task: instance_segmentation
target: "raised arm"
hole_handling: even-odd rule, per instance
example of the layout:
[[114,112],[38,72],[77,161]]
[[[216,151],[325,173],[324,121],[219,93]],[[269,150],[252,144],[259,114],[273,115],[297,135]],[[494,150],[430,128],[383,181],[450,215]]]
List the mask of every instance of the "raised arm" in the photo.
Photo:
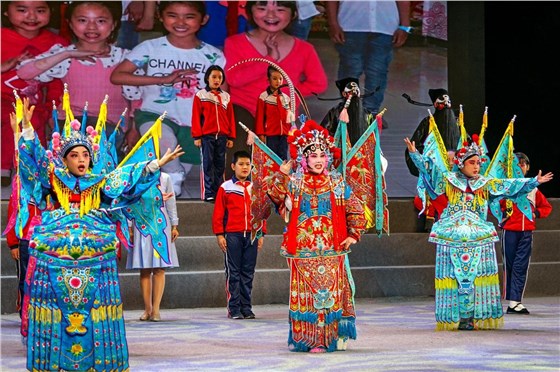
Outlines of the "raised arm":
[[31,80],[40,75],[69,58],[74,58],[88,60],[94,62],[93,57],[100,56],[106,53],[106,51],[84,51],[63,49],[59,52],[42,58],[36,58],[22,65],[17,71],[17,76],[24,80]]
[[138,68],[134,63],[129,60],[124,60],[115,68],[111,75],[111,83],[118,85],[123,85],[142,86],[149,85],[172,84],[192,79],[192,75],[196,76],[198,72],[194,69],[189,69],[177,70],[168,75],[162,76],[155,76],[135,75],[134,73]]

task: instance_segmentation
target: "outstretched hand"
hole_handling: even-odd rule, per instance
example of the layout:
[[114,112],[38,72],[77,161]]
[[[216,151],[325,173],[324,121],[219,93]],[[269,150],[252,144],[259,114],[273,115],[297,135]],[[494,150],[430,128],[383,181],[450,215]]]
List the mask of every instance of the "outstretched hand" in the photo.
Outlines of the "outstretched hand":
[[30,102],[28,97],[24,97],[23,100],[23,115],[22,128],[25,129],[31,127],[31,118],[32,118],[35,107],[33,104],[30,108]]
[[413,153],[414,152],[417,150],[415,145],[415,141],[412,141],[412,143],[408,137],[407,136],[404,140],[404,141],[406,144],[409,152]]
[[[35,107],[33,104],[30,108],[29,105],[29,98],[25,97],[23,99],[23,113],[22,128],[25,129],[31,127],[31,120]],[[18,131],[18,125],[16,113],[12,112],[10,115],[10,125],[15,135]]]
[[539,170],[537,177],[537,182],[538,180],[539,184],[545,183],[553,179],[553,173],[551,172],[546,173],[548,174],[542,175],[542,170]]
[[279,168],[281,172],[287,175],[289,175],[290,172],[292,168],[293,160],[287,160],[289,161],[284,160],[282,164],[281,164]]
[[18,126],[16,114],[15,112],[11,112],[10,115],[10,124],[12,129],[14,133],[14,135],[16,134],[18,130]]
[[158,160],[158,164],[160,168],[171,161],[179,157],[185,153],[182,149],[180,145],[177,145],[175,149],[172,151],[168,148],[165,154]]

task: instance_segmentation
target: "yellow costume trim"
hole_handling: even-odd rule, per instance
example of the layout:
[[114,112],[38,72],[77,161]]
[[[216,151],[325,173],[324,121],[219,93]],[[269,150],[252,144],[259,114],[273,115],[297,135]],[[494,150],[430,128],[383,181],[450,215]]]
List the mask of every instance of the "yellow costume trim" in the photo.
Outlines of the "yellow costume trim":
[[440,278],[436,279],[435,280],[435,288],[438,289],[456,289],[458,288],[457,281],[458,280],[450,278],[446,278],[438,279]]
[[[93,209],[99,209],[101,198],[101,188],[105,185],[105,180],[104,180],[80,192],[80,217],[88,213]],[[70,213],[70,198],[73,193],[54,173],[52,183],[53,189],[58,197],[59,203],[66,213]]]

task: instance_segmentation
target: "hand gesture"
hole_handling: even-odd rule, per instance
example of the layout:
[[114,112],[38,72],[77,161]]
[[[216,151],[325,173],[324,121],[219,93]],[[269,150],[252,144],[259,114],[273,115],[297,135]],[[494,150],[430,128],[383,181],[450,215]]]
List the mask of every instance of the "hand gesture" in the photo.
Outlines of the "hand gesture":
[[194,141],[194,145],[199,148],[200,148],[202,143],[201,140],[202,139],[195,139]]
[[230,149],[233,148],[234,144],[234,142],[233,141],[228,139],[226,143],[226,148]]
[[277,36],[279,34],[267,34],[267,35],[264,41],[267,51],[267,55],[271,57],[275,60],[279,60],[280,58],[280,54],[278,45]]
[[174,193],[172,192],[167,193],[163,192],[162,193],[163,201],[165,202],[170,199],[174,196]]
[[174,71],[168,75],[163,77],[165,84],[175,84],[179,82],[186,82],[192,80],[197,80],[197,76],[198,72],[196,69],[185,69],[179,70]]
[[171,161],[179,157],[185,153],[182,149],[180,145],[177,145],[175,149],[172,151],[168,148],[165,154],[158,160],[158,164],[160,168]]
[[218,245],[222,252],[226,253],[227,249],[227,243],[226,239],[224,235],[218,235],[217,238]]
[[14,260],[18,260],[20,259],[20,255],[19,246],[18,248],[10,249],[11,256]]
[[136,22],[140,21],[143,17],[144,11],[144,5],[143,1],[131,1],[124,11],[124,15],[128,15],[128,19],[132,22]]
[[538,180],[539,184],[545,183],[553,179],[553,173],[551,172],[546,173],[548,174],[542,175],[542,170],[539,170],[537,177],[537,182]]
[[331,40],[334,44],[344,44],[345,42],[345,36],[344,31],[337,21],[335,24],[329,24],[328,31],[329,36]]
[[408,37],[408,33],[406,31],[399,29],[397,29],[394,33],[392,38],[392,42],[394,47],[400,47],[404,45]]
[[284,160],[280,167],[279,167],[281,172],[287,175],[289,175],[290,172],[292,168],[293,160],[291,159],[288,161]]
[[10,115],[10,124],[14,134],[14,137],[18,131],[18,126],[16,114],[15,112],[11,112]]
[[25,52],[18,56],[8,59],[1,63],[1,73],[4,73],[11,70],[16,67],[18,63],[22,61],[32,57],[32,55],[28,52],[30,51],[25,51]]
[[84,61],[95,63],[95,58],[93,57],[100,57],[107,54],[107,50],[98,50],[94,51],[90,50],[72,50],[67,53],[69,53],[69,57],[72,58]]
[[257,249],[259,252],[262,248],[264,241],[264,237],[260,237],[257,242]]
[[407,136],[404,140],[404,141],[407,145],[408,151],[411,153],[413,153],[417,151],[415,146],[415,142],[413,141],[411,142]]
[[171,241],[173,242],[177,241],[176,240],[179,236],[179,232],[177,228],[177,226],[173,226],[171,232]]
[[128,131],[126,131],[124,140],[122,146],[123,151],[126,155],[131,150],[132,150],[141,137],[140,133],[139,133],[134,124],[133,124],[129,127]]
[[346,250],[348,249],[350,245],[355,244],[357,242],[356,239],[353,238],[349,236],[345,240],[341,242],[341,244],[344,248],[344,250]]
[[23,113],[22,128],[25,129],[31,127],[31,121],[35,107],[33,104],[30,108],[29,106],[30,102],[28,97],[24,97],[23,100]]

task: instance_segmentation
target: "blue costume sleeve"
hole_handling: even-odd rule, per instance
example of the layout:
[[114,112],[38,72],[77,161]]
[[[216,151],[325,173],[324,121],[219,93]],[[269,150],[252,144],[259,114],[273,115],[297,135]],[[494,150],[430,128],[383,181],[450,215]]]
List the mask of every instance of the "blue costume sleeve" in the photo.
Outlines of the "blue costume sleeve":
[[489,208],[498,221],[501,221],[503,216],[500,206],[500,200],[505,197],[512,200],[516,204],[518,208],[528,219],[532,221],[532,211],[530,203],[526,196],[529,192],[539,185],[539,184],[535,176],[534,178],[521,178],[499,179],[494,179],[490,181],[489,190],[490,197],[489,204]]

